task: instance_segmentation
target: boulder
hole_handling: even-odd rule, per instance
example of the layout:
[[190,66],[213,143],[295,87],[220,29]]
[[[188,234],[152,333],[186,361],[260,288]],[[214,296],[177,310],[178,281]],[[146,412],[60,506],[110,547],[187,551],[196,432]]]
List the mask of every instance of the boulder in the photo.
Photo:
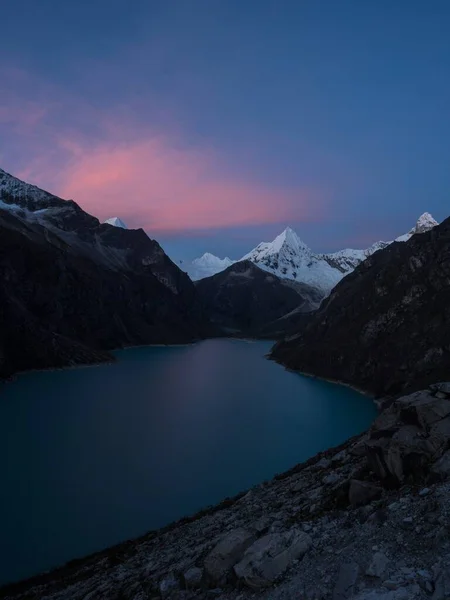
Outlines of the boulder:
[[[430,431],[425,430],[421,427],[416,425],[402,425],[395,430],[379,431],[372,435],[366,443],[366,453],[369,464],[373,470],[381,479],[390,478],[401,484],[407,475],[418,476],[422,475],[427,464],[435,458],[440,456],[445,449],[450,435],[450,417],[435,422]],[[406,413],[402,413],[404,418]]]
[[192,567],[187,571],[185,572],[183,576],[185,584],[186,589],[190,590],[193,589],[197,589],[201,587],[203,576],[203,569],[196,567]]
[[166,598],[170,596],[174,592],[180,590],[180,583],[178,579],[173,572],[168,575],[168,576],[161,581],[159,587],[160,593],[162,598]]
[[231,531],[224,536],[207,556],[204,562],[205,573],[207,578],[210,583],[218,585],[222,585],[226,583],[227,577],[232,568],[243,556],[246,549],[255,541],[256,537],[254,532],[243,528],[239,528]]
[[312,540],[310,536],[299,529],[294,528],[286,532],[269,534],[259,539],[247,549],[243,558],[233,569],[239,580],[255,590],[271,586],[275,580],[286,571],[293,561],[302,558],[312,545]]
[[381,487],[368,482],[353,479],[350,481],[348,497],[350,504],[354,506],[362,506],[380,497],[382,493],[382,489]]
[[338,578],[333,591],[333,600],[347,600],[353,597],[360,569],[359,564],[352,562],[342,563],[339,569]]
[[447,450],[431,467],[431,473],[436,476],[440,479],[445,479],[450,476],[450,450]]
[[376,552],[373,556],[370,565],[366,571],[366,575],[373,577],[382,578],[386,573],[389,562],[389,560],[384,553],[380,552]]
[[430,385],[430,389],[434,391],[435,392],[440,392],[445,394],[450,395],[450,382],[439,382],[441,383],[437,383]]

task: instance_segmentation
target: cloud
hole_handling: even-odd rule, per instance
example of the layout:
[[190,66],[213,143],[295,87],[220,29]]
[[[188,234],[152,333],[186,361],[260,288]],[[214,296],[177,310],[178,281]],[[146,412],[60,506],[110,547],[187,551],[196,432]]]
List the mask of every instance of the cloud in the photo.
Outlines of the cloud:
[[22,161],[14,170],[17,175],[65,198],[72,198],[86,210],[102,219],[112,216],[121,216],[130,226],[142,227],[151,233],[174,233],[231,227],[316,220],[323,215],[323,197],[319,190],[276,187],[262,184],[251,174],[243,176],[232,173],[226,160],[211,148],[189,145],[180,134],[176,136],[157,131],[147,122],[129,118],[129,111],[119,107],[115,110],[101,111],[82,101],[68,97],[53,87],[48,89],[31,79],[29,86],[37,91],[38,102],[23,100],[27,80],[26,75],[14,73],[15,80],[20,82],[20,95],[11,94],[0,101],[0,123],[12,124],[16,143],[20,140]]

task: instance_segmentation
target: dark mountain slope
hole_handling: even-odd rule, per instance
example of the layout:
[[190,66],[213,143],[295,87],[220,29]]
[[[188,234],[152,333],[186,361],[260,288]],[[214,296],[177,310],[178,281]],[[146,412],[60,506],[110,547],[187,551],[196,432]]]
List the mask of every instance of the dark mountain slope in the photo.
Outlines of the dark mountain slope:
[[0,275],[2,282],[0,293],[0,376],[6,376],[23,369],[61,366],[82,362],[94,362],[108,358],[107,350],[133,344],[186,342],[210,335],[214,331],[204,312],[193,283],[165,254],[157,242],[150,240],[142,230],[126,230],[102,224],[71,201],[64,201],[0,172]]
[[250,261],[241,261],[232,265],[225,270],[215,275],[196,282],[196,287],[205,308],[212,321],[229,332],[242,333],[249,335],[257,335],[261,327],[296,309],[305,312],[316,308],[321,298],[320,293],[308,285],[278,278],[274,275],[262,270]]
[[360,387],[377,395],[396,394],[407,389],[418,389],[432,382],[448,379],[450,372],[450,218],[428,232],[415,235],[407,242],[394,244],[370,257],[335,287],[330,296],[308,322],[303,324],[300,332],[275,346],[272,353],[273,358],[289,367],[321,377],[337,380]]

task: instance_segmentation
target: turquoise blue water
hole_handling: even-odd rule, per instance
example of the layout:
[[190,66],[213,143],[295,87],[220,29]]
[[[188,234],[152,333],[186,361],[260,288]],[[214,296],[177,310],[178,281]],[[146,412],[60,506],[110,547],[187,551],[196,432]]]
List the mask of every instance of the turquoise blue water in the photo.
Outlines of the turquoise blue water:
[[367,428],[377,413],[371,400],[350,389],[295,374],[264,358],[271,343],[222,340],[208,340],[191,346],[135,348],[117,352],[117,364],[60,371],[29,373],[0,386],[0,582],[16,580],[59,565],[68,560],[142,534],[248,488]]

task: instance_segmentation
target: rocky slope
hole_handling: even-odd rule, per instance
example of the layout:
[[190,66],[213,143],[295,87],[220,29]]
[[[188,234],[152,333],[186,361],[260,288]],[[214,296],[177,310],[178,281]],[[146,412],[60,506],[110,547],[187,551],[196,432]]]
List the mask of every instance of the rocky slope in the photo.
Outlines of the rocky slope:
[[196,281],[196,288],[208,315],[213,322],[229,333],[251,335],[256,335],[260,328],[294,310],[302,312],[310,311],[317,307],[321,299],[321,293],[309,286],[279,278],[260,269],[250,261],[239,261],[216,275]]
[[369,431],[348,441],[339,447],[323,452],[283,474],[215,507],[134,541],[130,541],[87,558],[75,561],[58,570],[0,590],[0,597],[10,600],[79,600],[83,599],[138,600],[169,598],[175,600],[205,600],[216,597],[225,600],[293,600],[418,600],[422,599],[447,600],[450,594],[450,449],[450,383],[443,383],[395,401],[380,414]]
[[335,287],[331,295],[299,332],[275,346],[271,356],[287,366],[317,376],[344,382],[372,392],[376,395],[398,394],[407,389],[417,389],[426,384],[446,377],[450,371],[450,218],[440,225],[420,235],[415,235],[404,243],[395,243],[370,257]]
[[187,342],[211,334],[213,330],[205,315],[192,282],[165,254],[157,242],[148,238],[143,230],[129,230],[105,224],[82,210],[75,202],[63,200],[0,171],[0,274],[3,282],[0,291],[0,377],[5,377],[19,370],[60,366],[111,359],[105,350],[131,344]]

